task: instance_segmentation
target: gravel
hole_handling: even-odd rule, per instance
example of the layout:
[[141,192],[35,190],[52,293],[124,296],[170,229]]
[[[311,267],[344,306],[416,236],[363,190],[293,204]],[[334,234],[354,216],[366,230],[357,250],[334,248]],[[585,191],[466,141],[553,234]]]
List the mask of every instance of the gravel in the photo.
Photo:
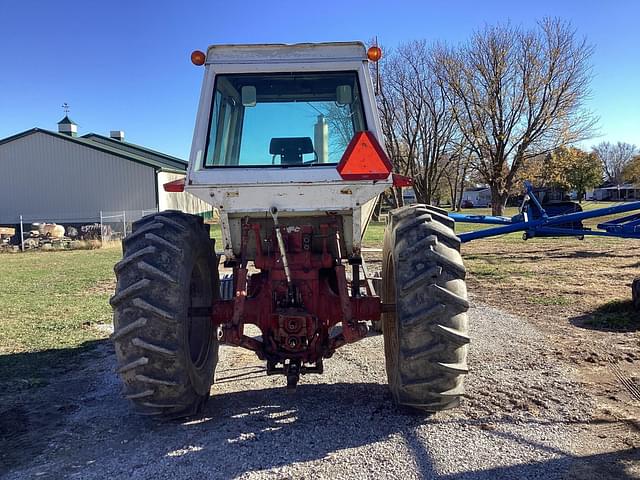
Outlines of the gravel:
[[595,404],[567,367],[549,350],[552,342],[523,320],[479,304],[470,310],[472,342],[469,359],[472,370],[467,379],[468,398],[459,409],[426,417],[395,409],[386,388],[382,336],[371,336],[356,344],[346,346],[325,362],[325,374],[304,376],[295,394],[286,394],[283,377],[266,377],[263,366],[251,352],[223,347],[211,400],[203,417],[183,423],[160,423],[130,414],[127,403],[119,397],[119,382],[113,371],[115,362],[110,344],[105,343],[90,360],[40,391],[43,395],[26,401],[23,408],[12,410],[17,426],[1,451],[7,451],[2,479],[50,478],[109,479],[143,479],[244,478],[248,479],[307,478],[355,479],[374,478],[515,479],[640,478],[640,452],[636,450],[606,452],[599,446],[602,438],[589,422]]

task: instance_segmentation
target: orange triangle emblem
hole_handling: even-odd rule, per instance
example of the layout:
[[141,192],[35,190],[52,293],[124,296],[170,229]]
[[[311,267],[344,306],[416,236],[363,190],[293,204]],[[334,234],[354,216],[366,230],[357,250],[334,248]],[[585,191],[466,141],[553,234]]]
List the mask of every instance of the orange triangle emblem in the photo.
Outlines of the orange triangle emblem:
[[338,172],[344,180],[382,180],[387,178],[392,170],[392,164],[373,134],[369,131],[362,131],[355,134],[346,149],[337,167]]

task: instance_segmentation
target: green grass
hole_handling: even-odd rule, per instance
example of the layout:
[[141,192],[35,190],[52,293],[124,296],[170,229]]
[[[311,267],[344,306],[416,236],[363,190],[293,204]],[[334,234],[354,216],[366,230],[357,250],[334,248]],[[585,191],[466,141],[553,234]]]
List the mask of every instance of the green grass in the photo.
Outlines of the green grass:
[[559,295],[546,295],[541,297],[531,296],[527,298],[529,302],[537,305],[550,306],[564,306],[569,305],[573,303],[571,298],[565,296]]
[[640,321],[638,318],[638,311],[634,309],[633,305],[631,300],[621,301],[623,300],[615,300],[606,303],[593,312],[591,316],[585,319],[584,324],[593,328],[620,331],[633,330],[640,330]]
[[373,222],[372,220],[369,224],[364,236],[363,243],[365,246],[375,248],[382,248],[383,243],[384,239],[384,233],[386,225],[384,222]]
[[120,247],[85,251],[33,252],[0,255],[0,311],[2,315],[2,328],[0,338],[0,385],[9,390],[45,382],[52,370],[58,368],[92,346],[95,341],[107,337],[106,329],[97,328],[97,324],[111,324],[112,312],[108,300],[112,293],[113,265],[121,256]]
[[473,269],[470,269],[470,272],[481,279],[503,280],[509,277],[509,272],[505,269],[498,265],[493,265],[481,264],[479,263],[474,265]]
[[222,239],[221,228],[219,223],[212,223],[210,229],[210,238],[215,239],[216,251],[222,251],[224,248],[222,243]]

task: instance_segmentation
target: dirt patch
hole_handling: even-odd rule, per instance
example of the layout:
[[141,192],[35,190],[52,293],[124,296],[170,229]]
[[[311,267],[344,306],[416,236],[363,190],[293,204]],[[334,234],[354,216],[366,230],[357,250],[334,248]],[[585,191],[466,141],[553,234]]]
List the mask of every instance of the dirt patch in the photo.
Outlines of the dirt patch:
[[115,278],[99,281],[94,285],[88,288],[84,291],[79,294],[86,296],[107,295],[113,295],[115,290],[116,282]]
[[[609,431],[599,433],[604,437],[612,437],[621,445],[638,446],[637,436],[640,414],[640,313],[633,310],[630,303],[632,280],[640,275],[640,246],[635,241],[591,239],[583,241],[571,239],[547,239],[522,242],[494,239],[472,242],[463,246],[463,254],[468,271],[468,287],[472,295],[480,301],[526,318],[546,335],[550,349],[542,355],[553,355],[576,368],[577,373],[597,399],[598,410],[595,415],[596,420],[608,421]],[[609,428],[612,420],[618,427]]]
[[[535,317],[550,317],[572,319],[577,326],[588,326],[593,319],[607,314],[604,306],[613,302],[625,302],[631,299],[631,284],[633,279],[640,276],[640,246],[633,241],[552,239],[518,242],[495,239],[477,241],[463,245],[462,251],[469,274],[470,290],[483,299],[491,299],[493,304],[498,303],[507,310]],[[614,325],[612,329],[634,331],[640,330],[640,313],[636,319],[629,318],[626,325]],[[615,315],[615,309],[608,313]],[[604,322],[601,329],[607,329]],[[629,317],[628,311],[623,315]]]

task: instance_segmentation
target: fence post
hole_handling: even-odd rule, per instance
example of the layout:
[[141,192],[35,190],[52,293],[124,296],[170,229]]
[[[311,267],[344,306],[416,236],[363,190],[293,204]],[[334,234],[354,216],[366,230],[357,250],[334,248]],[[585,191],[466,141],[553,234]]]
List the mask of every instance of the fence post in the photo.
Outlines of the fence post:
[[123,240],[126,236],[126,211],[123,211]]
[[101,245],[105,244],[104,243],[103,234],[103,213],[104,212],[100,211],[100,237]]
[[20,215],[20,226],[21,244],[21,251],[24,252],[24,242],[23,223],[23,217],[24,216]]

